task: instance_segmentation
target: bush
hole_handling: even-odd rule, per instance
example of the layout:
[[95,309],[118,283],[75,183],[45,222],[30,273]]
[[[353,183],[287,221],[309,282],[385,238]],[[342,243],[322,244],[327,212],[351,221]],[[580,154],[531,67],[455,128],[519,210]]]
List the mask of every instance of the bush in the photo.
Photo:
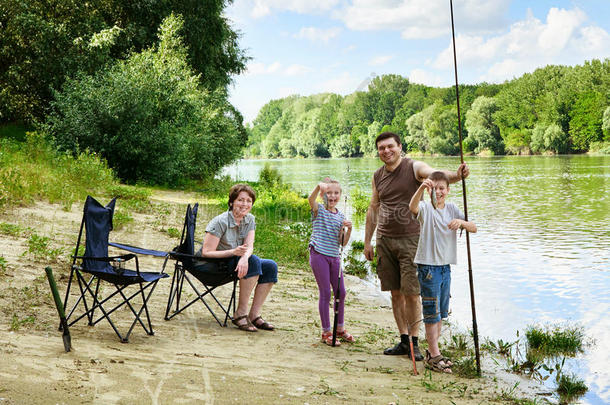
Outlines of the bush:
[[179,34],[183,26],[182,18],[171,15],[164,20],[159,29],[159,42],[156,47],[137,53],[92,76],[81,75],[66,81],[62,91],[56,93],[56,101],[52,103],[53,110],[47,121],[46,126],[60,148],[77,154],[82,148],[89,148],[103,156],[121,179],[130,182],[143,181],[153,184],[176,186],[183,184],[186,179],[201,179],[211,177],[222,167],[238,157],[246,141],[246,135],[241,116],[228,101],[224,90],[209,92],[203,89],[199,83],[200,76],[194,74],[187,61],[187,51]]

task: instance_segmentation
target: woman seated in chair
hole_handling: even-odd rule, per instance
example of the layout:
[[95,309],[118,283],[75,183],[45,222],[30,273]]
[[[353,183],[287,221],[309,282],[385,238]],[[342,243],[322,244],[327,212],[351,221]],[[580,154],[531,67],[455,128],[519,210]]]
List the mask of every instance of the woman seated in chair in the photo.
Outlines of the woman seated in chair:
[[[243,184],[236,184],[230,188],[228,204],[229,210],[212,219],[206,229],[201,251],[196,254],[201,255],[204,261],[194,269],[206,272],[206,267],[215,266],[215,263],[205,263],[205,258],[225,258],[230,270],[235,270],[239,279],[239,291],[237,307],[232,321],[239,329],[250,332],[255,332],[259,329],[273,330],[274,326],[264,320],[261,316],[262,307],[270,291],[277,281],[278,267],[274,260],[262,259],[253,254],[253,247],[255,236],[255,218],[250,212],[256,197],[254,190],[250,186]],[[248,305],[253,289],[254,293],[252,304],[248,311]]]

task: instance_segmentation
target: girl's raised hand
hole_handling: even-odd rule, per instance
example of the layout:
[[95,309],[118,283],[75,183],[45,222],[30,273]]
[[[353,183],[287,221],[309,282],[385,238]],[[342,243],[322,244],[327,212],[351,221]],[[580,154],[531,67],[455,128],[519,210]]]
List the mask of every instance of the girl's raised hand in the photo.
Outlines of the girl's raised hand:
[[348,220],[344,220],[343,223],[343,227],[347,227],[348,229],[352,229],[352,222]]

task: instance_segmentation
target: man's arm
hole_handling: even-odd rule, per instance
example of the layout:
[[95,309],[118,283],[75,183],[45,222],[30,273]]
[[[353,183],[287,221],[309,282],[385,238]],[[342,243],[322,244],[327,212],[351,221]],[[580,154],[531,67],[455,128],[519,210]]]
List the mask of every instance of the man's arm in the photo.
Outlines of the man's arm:
[[380,204],[379,200],[379,196],[374,183],[374,180],[372,180],[372,194],[370,203],[367,212],[366,217],[364,245],[364,254],[367,260],[371,261],[374,257],[374,251],[371,245],[371,240],[374,232],[377,226],[378,214]]
[[[416,178],[420,183],[427,178],[435,171],[437,171],[424,162],[420,161],[414,161],[413,166],[414,174]],[[455,183],[459,181],[463,178],[467,178],[469,174],[469,170],[468,166],[464,163],[462,163],[455,172],[450,171],[446,170],[437,170],[444,172],[447,176],[450,183]]]

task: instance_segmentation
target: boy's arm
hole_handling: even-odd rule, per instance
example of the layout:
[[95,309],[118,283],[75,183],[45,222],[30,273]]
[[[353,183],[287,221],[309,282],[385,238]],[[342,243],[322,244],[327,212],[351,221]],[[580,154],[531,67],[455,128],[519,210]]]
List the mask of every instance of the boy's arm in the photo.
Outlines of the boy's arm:
[[410,201],[409,206],[410,211],[415,215],[417,215],[419,211],[419,203],[425,189],[431,189],[433,184],[431,180],[425,179],[422,183],[418,189],[413,195]]
[[448,224],[448,228],[452,230],[463,229],[470,233],[475,233],[477,232],[477,228],[474,222],[470,221],[466,221],[461,219],[454,219]]

